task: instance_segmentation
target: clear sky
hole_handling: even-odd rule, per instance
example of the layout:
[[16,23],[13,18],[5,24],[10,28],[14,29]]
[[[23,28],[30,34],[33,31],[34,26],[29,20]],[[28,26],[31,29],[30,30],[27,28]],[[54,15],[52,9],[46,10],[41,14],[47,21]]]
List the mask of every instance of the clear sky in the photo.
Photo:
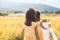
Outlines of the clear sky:
[[60,8],[60,0],[0,0],[0,2],[4,2],[2,1],[7,2],[13,2],[24,3],[29,3],[40,4],[44,4],[49,5],[55,7]]

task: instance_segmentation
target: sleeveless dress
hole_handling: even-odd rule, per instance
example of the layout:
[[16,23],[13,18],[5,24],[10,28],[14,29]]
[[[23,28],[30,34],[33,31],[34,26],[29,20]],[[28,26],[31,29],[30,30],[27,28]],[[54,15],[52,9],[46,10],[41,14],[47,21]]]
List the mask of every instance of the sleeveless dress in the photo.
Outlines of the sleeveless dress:
[[25,28],[24,33],[24,39],[22,40],[37,40],[36,37],[34,27],[35,29],[34,22],[32,26],[28,26],[24,25],[24,30]]

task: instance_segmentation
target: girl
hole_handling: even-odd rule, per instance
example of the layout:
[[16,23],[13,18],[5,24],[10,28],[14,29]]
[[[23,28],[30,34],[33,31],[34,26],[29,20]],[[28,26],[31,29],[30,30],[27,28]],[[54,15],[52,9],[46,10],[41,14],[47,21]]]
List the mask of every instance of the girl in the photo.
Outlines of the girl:
[[[53,32],[53,30],[51,29],[51,25],[49,21],[47,21],[46,19],[42,21],[42,25],[45,29],[42,28],[43,31],[43,34],[44,35],[43,38],[44,38],[44,40],[50,40],[50,37],[52,35],[52,36],[54,40],[57,40],[57,38],[54,32]],[[52,34],[50,35],[50,34]]]
[[22,39],[25,40],[37,40],[36,34],[34,28],[35,30],[36,25],[38,24],[33,21],[37,21],[35,19],[35,10],[31,8],[26,12],[26,19],[25,23],[23,27],[22,34],[24,38]]
[[[43,35],[42,26],[39,24],[41,23],[40,16],[40,12],[38,11],[36,11],[35,15],[36,13],[35,18],[35,19],[38,23],[36,28],[38,35],[37,34],[38,40],[43,40]],[[44,28],[44,27],[43,26],[43,28]]]
[[49,27],[50,24],[46,21],[48,20],[43,20],[41,25],[46,29],[43,29],[42,27],[43,33],[43,39],[46,40],[50,40],[50,36]]
[[35,20],[39,20],[37,21],[39,22],[36,28],[38,31],[39,32],[37,32],[39,36],[38,35],[38,40],[50,40],[50,32],[54,40],[58,40],[55,34],[51,28],[51,24],[50,23],[48,19],[48,21],[46,20],[41,21],[40,18],[40,12],[38,11],[37,10]]

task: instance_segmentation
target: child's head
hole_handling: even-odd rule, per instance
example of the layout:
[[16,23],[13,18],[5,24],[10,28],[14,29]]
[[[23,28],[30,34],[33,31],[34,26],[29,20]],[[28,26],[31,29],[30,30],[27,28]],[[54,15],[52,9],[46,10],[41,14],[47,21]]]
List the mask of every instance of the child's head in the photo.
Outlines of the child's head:
[[31,8],[26,12],[26,20],[25,25],[30,26],[31,26],[31,22],[35,20],[35,10]]
[[42,20],[42,22],[47,22],[47,19],[43,19],[45,20]]
[[35,16],[35,22],[40,21],[40,12],[38,11],[36,11]]

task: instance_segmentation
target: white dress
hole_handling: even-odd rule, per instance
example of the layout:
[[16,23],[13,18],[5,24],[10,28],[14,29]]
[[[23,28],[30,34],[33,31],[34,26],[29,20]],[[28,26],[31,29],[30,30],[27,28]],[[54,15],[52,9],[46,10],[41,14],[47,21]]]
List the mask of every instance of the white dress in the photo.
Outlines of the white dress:
[[43,35],[44,40],[50,40],[49,36],[50,38],[50,32],[53,38],[53,40],[58,40],[56,36],[51,27],[48,26],[50,26],[50,22],[42,22],[42,26],[43,24],[44,28],[47,28],[47,30],[42,28],[43,32],[44,37]]
[[49,27],[50,23],[48,22],[42,22],[43,27],[48,29],[43,29],[42,27],[43,33],[43,39],[46,40],[50,40],[49,36],[50,37]]

